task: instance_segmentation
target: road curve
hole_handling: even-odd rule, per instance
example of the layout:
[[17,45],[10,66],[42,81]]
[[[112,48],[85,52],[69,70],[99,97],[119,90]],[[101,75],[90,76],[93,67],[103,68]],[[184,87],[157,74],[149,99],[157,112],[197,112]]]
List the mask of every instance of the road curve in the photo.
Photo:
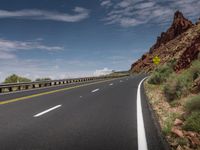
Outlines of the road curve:
[[[40,89],[33,91],[27,91],[10,94],[0,95],[0,150],[136,150],[138,149],[137,114],[136,102],[137,100],[137,91],[139,82],[145,77],[143,76],[132,76],[113,80],[101,81],[87,83],[67,85],[54,88]],[[142,96],[142,108],[144,119],[144,124],[146,135],[148,150],[164,150],[165,148],[155,126],[146,100],[144,97],[144,91],[142,87],[141,98]],[[1,103],[15,99],[17,100],[7,103]],[[33,96],[40,93],[44,93],[37,96]],[[56,92],[48,92],[56,90]],[[25,98],[21,100],[17,99]]]

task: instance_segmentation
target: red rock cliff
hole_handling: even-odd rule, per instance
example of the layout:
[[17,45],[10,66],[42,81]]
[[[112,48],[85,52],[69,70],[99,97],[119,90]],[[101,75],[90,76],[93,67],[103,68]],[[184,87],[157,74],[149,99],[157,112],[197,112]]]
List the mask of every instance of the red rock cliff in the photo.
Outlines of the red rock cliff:
[[[184,62],[185,56],[186,54],[188,59],[190,54],[190,58],[189,62],[196,58],[198,56],[196,56],[199,51],[199,45],[196,44],[199,42],[198,38],[200,35],[200,23],[198,22],[194,25],[193,26],[192,22],[185,18],[181,12],[177,11],[178,12],[175,12],[173,21],[171,25],[166,32],[163,32],[156,42],[150,49],[150,51],[146,53],[137,61],[132,64],[130,71],[133,72],[148,72],[157,67],[153,64],[152,60],[154,56],[159,56],[161,60],[161,64],[165,63],[171,59],[177,59],[178,63],[176,68],[174,69],[179,70],[189,65],[189,63],[185,61]],[[191,50],[195,50],[196,51],[192,52],[191,51]]]
[[171,40],[172,40],[187,30],[192,26],[193,26],[192,22],[185,18],[181,12],[180,11],[176,11],[178,12],[175,12],[173,22],[169,29],[165,32],[161,33],[161,36],[157,38],[157,40],[155,44],[150,48],[150,53],[152,53],[154,49],[158,48],[163,44],[165,44]]

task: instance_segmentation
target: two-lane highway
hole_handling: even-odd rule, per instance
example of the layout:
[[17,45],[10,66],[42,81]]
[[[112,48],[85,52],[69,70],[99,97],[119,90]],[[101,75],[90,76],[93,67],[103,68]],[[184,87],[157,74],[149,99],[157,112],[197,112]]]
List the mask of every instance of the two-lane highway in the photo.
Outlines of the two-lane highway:
[[[55,88],[39,89],[35,91],[28,91],[10,94],[0,95],[0,150],[136,150],[139,148],[138,143],[138,134],[141,134],[138,131],[137,120],[137,92],[139,83],[145,76],[135,76],[111,80],[101,81],[97,81],[86,83],[61,86]],[[157,132],[147,106],[147,102],[142,100],[142,104],[144,120],[144,125],[146,134],[147,146],[148,150],[160,150],[164,149],[163,145]]]

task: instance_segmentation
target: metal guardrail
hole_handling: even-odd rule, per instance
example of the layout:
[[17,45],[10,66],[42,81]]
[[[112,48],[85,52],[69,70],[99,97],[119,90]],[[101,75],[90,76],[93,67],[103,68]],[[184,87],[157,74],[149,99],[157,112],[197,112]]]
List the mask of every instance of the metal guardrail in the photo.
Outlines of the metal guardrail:
[[36,82],[30,82],[18,83],[4,84],[0,84],[0,93],[6,93],[15,91],[19,91],[31,89],[45,87],[59,85],[67,84],[72,83],[84,82],[94,80],[106,79],[111,78],[116,78],[128,76],[129,75],[122,75],[118,76],[109,76],[93,77],[76,78],[69,79],[55,80],[38,81]]

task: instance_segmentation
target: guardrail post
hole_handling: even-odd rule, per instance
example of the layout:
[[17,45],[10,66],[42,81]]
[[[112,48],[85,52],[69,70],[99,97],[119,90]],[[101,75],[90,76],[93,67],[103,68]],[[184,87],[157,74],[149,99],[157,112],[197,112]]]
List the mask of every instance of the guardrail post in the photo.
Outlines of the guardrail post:
[[12,87],[10,87],[8,88],[9,92],[12,92],[13,91]]
[[[26,90],[32,88],[38,88],[38,87],[40,88],[46,86],[44,87],[49,86],[51,86],[65,84],[76,82],[76,83],[79,82],[85,82],[93,80],[97,80],[106,79],[115,78],[124,77],[124,75],[123,76],[108,76],[92,77],[75,78],[70,79],[60,80],[45,81],[37,82],[23,83],[11,84],[7,84],[3,85],[5,84],[0,85],[0,93],[7,92],[11,92],[16,90],[20,91],[21,90]],[[127,75],[125,75],[125,76],[129,76]]]
[[30,88],[29,87],[28,85],[25,85],[25,88],[26,90]]
[[19,92],[21,90],[21,86],[18,86],[17,89]]

